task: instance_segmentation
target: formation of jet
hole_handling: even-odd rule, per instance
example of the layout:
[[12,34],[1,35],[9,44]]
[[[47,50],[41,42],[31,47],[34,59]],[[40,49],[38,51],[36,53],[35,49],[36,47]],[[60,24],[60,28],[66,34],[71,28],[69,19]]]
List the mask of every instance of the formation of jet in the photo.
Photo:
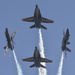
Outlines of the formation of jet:
[[16,30],[11,36],[9,33],[8,29],[6,27],[5,32],[5,33],[7,41],[7,45],[4,47],[5,51],[4,55],[6,55],[6,54],[8,50],[9,47],[12,51],[14,48],[14,43],[13,39],[16,33]]
[[[47,19],[41,16],[40,9],[39,10],[38,5],[36,5],[35,12],[34,11],[34,16],[32,17],[22,19],[23,21],[34,22],[35,24],[29,27],[32,28],[39,28],[48,29],[44,26],[40,24],[42,23],[52,23],[55,21]],[[39,52],[39,51],[35,45],[35,49],[34,52],[33,57],[27,58],[22,59],[22,61],[33,62],[35,63],[31,65],[30,68],[35,67],[41,67],[46,68],[46,66],[42,65],[41,62],[50,63],[54,62],[52,61],[54,60],[45,59],[47,58],[42,58]],[[14,38],[16,34],[16,30],[11,36],[9,33],[8,28],[5,29],[5,34],[7,41],[7,45],[4,47],[5,51],[4,55],[6,55],[6,54],[8,50],[8,49],[13,50],[14,48],[14,43],[13,38]],[[65,34],[65,32],[63,32],[63,36],[64,35],[62,42],[62,48],[61,46],[62,51],[65,51],[65,55],[66,55],[66,51],[71,52],[71,50],[66,46],[71,43],[69,42],[68,41],[70,36],[69,29],[67,29]]]
[[34,16],[32,17],[22,19],[23,21],[34,22],[35,22],[35,24],[29,27],[32,28],[36,28],[34,27],[39,28],[47,29],[45,26],[41,25],[41,21],[43,23],[53,23],[55,21],[47,19],[41,16],[40,9],[39,10],[38,5],[36,5],[35,12],[34,11]]
[[70,42],[68,42],[70,36],[69,29],[67,29],[65,34],[63,31],[64,38],[63,36],[62,44],[62,48],[61,46],[63,52],[64,51],[65,51],[65,55],[66,55],[66,51],[70,52],[72,51],[68,48],[67,47],[68,44],[70,44]]
[[47,62],[45,63],[52,62],[54,61],[52,60],[51,60],[44,58],[41,57],[38,49],[37,48],[36,46],[35,48],[33,57],[22,59],[24,61],[30,62],[34,62],[34,64],[30,66],[30,68],[33,67],[40,67],[47,68],[41,64],[39,63],[43,62]]

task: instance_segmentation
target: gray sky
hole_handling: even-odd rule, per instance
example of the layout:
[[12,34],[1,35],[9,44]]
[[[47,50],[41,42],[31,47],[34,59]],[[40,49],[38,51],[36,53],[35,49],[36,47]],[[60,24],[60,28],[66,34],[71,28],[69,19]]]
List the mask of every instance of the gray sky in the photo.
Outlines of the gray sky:
[[17,75],[17,71],[12,51],[9,50],[6,56],[4,58],[4,51],[3,47],[5,46],[7,42],[6,41],[5,34],[4,34],[6,26],[9,30],[11,35],[16,29],[18,29],[17,33],[14,39],[15,43],[16,42],[14,50],[15,50],[18,60],[21,66],[23,71],[23,75],[31,75],[29,74],[36,75],[34,74],[38,75],[38,71],[37,68],[29,68],[30,65],[34,63],[23,62],[21,59],[33,56],[34,48],[36,45],[38,48],[39,38],[39,30],[35,28],[33,29],[28,28],[35,23],[22,22],[22,18],[30,17],[34,15],[35,5],[37,4],[40,9],[42,16],[47,18],[50,19],[54,20],[54,23],[52,24],[48,23],[43,23],[41,24],[45,26],[49,29],[47,30],[42,29],[43,40],[44,42],[45,54],[46,58],[51,59],[53,59],[53,63],[47,63],[47,67],[48,75],[56,75],[58,70],[61,54],[61,43],[63,36],[63,28],[66,31],[67,28],[69,28],[70,34],[70,40],[68,40],[72,43],[69,45],[68,44],[68,49],[69,47],[72,51],[71,53],[67,52],[67,58],[64,58],[63,71],[63,75],[74,75],[75,73],[75,59],[74,61],[75,53],[74,47],[75,31],[75,1],[73,0],[15,0],[17,1],[13,0],[12,1],[8,0],[5,1],[1,0],[0,3],[0,71],[0,75]]

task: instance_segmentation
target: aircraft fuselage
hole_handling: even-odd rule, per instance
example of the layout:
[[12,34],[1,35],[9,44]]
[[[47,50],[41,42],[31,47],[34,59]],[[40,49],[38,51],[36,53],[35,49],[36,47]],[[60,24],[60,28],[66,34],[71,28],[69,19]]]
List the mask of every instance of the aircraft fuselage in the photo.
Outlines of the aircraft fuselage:
[[68,41],[65,40],[65,36],[62,41],[62,50],[63,52],[66,48],[66,42]]
[[36,4],[36,10],[35,8],[34,16],[35,24],[36,28],[41,28],[41,15],[40,10]]
[[11,41],[11,37],[9,33],[7,28],[6,27],[5,35],[6,35],[8,48],[10,48],[12,51],[14,47],[13,46]]
[[66,34],[65,34],[63,39],[62,42],[62,51],[66,50],[66,46],[68,43],[69,37],[70,33],[69,35],[69,30],[67,28]]
[[38,50],[35,50],[34,53],[34,62],[36,66],[36,67],[40,67],[40,55]]

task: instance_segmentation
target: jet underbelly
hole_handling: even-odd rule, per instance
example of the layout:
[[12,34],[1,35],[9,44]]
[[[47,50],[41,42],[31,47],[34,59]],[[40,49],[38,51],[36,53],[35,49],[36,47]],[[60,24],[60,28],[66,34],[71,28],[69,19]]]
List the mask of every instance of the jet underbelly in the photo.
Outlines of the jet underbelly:
[[12,43],[10,42],[8,42],[8,46],[12,51],[14,47]]
[[10,35],[8,34],[6,34],[7,42],[10,42],[11,40]]
[[62,50],[64,51],[66,47],[66,44],[63,40],[62,45]]
[[38,14],[39,16],[37,8],[36,11],[36,17],[38,20]]
[[35,23],[36,28],[41,28],[41,22],[38,20],[36,20]]
[[40,62],[39,58],[40,60],[39,54],[36,50],[35,57],[35,61],[34,61],[36,65],[36,67],[39,67],[40,63]]

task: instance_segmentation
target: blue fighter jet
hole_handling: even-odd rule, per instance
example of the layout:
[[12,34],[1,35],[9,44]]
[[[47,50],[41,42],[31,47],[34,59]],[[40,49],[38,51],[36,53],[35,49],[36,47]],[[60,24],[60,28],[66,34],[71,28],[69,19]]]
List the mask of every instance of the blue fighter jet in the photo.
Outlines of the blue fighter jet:
[[34,22],[35,24],[29,27],[32,28],[40,28],[47,29],[45,26],[41,25],[41,21],[43,23],[53,23],[55,21],[47,19],[41,16],[40,9],[39,10],[38,5],[36,5],[35,12],[34,11],[34,16],[32,17],[22,19],[23,21]]
[[33,67],[40,67],[47,68],[41,64],[41,62],[45,62],[48,63],[49,62],[50,63],[54,61],[52,60],[51,60],[44,58],[41,57],[39,51],[35,45],[35,48],[33,57],[22,59],[24,61],[30,62],[34,62],[34,64],[30,66],[30,68]]

